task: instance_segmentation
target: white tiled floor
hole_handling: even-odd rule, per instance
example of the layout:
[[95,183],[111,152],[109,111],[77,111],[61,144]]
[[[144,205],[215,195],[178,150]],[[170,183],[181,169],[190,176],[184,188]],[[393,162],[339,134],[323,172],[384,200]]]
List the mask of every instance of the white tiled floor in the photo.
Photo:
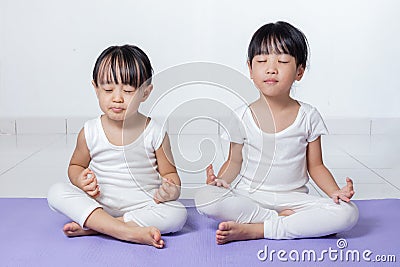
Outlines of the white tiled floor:
[[[400,139],[394,135],[332,135],[323,137],[324,160],[338,181],[339,185],[343,185],[346,175],[354,179],[356,192],[354,199],[400,198]],[[0,135],[0,197],[45,197],[49,186],[56,182],[67,180],[66,172],[68,163],[75,144],[76,134],[53,134],[51,135]],[[179,141],[182,157],[175,156],[178,167],[186,162],[191,162],[191,173],[180,172],[183,185],[182,198],[191,198],[196,189],[201,186],[204,180],[203,169],[212,160],[217,170],[223,161],[226,149],[219,142],[218,135],[184,135]],[[178,153],[176,136],[171,135],[174,155]],[[309,187],[312,194],[325,195],[311,183]],[[206,156],[207,160],[200,160],[202,153]],[[214,140],[211,142],[204,141],[200,144],[204,138]],[[205,153],[212,149],[214,153]]]

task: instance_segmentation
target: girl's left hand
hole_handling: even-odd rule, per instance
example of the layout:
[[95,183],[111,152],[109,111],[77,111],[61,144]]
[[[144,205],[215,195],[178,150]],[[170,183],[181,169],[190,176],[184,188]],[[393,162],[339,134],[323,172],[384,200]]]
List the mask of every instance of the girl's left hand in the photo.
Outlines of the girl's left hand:
[[348,176],[346,179],[346,186],[343,187],[343,188],[332,193],[331,197],[335,203],[339,204],[339,199],[340,199],[346,202],[349,202],[353,195],[354,195],[353,182]]
[[178,199],[180,194],[180,187],[175,184],[172,179],[167,178],[162,178],[162,183],[160,187],[156,192],[153,199],[157,204]]

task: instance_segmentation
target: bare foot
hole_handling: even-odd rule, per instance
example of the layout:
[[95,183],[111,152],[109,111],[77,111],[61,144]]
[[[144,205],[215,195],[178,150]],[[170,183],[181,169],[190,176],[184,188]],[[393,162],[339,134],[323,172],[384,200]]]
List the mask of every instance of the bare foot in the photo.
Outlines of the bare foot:
[[161,234],[159,230],[155,227],[152,226],[148,227],[141,227],[139,226],[135,228],[137,230],[132,239],[133,240],[126,240],[132,242],[144,244],[151,245],[157,248],[163,248],[164,246],[164,242],[161,238]]
[[220,223],[216,232],[216,238],[217,244],[224,244],[228,242],[239,240],[259,239],[264,237],[264,226],[262,223],[258,224],[242,224],[231,221],[226,222],[222,222]]
[[290,209],[285,209],[287,210],[283,210],[277,214],[280,216],[289,216],[295,213],[296,212]]
[[121,226],[120,230],[115,233],[110,235],[118,239],[130,242],[149,245],[153,246],[157,248],[164,248],[164,242],[161,238],[161,234],[159,230],[155,227],[151,226],[147,227],[143,227],[139,226],[135,223],[133,221],[125,222],[124,223],[122,218],[116,218],[121,222],[120,227]]
[[84,230],[80,225],[75,222],[71,222],[66,224],[65,224],[63,228],[64,234],[69,237],[74,237],[81,236],[92,235],[99,234],[95,231],[90,229]]
[[[161,238],[161,233],[157,228],[153,227],[141,227],[136,225],[132,225],[128,223],[124,223],[127,227],[128,234],[121,233],[121,236],[117,235],[113,236],[121,240],[142,244],[151,245],[157,248],[164,248],[164,242]],[[73,237],[100,234],[96,231],[91,229],[84,230],[80,225],[75,222],[71,222],[64,225],[63,230],[66,236]]]

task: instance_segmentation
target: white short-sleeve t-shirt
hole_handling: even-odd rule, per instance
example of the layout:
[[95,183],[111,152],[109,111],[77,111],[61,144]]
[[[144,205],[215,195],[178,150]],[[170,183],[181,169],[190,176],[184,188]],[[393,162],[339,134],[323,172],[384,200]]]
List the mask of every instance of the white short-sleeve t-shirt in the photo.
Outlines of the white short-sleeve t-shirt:
[[243,161],[240,173],[236,179],[239,186],[248,186],[254,190],[277,191],[290,191],[299,190],[303,191],[305,185],[309,179],[306,162],[306,151],[308,143],[314,141],[320,136],[328,133],[327,129],[321,116],[317,109],[310,105],[299,101],[300,107],[296,119],[289,127],[275,134],[267,133],[263,132],[257,125],[253,118],[252,112],[248,106],[244,105],[235,110],[236,119],[232,119],[227,128],[227,131],[221,137],[226,140],[243,145],[242,155]]

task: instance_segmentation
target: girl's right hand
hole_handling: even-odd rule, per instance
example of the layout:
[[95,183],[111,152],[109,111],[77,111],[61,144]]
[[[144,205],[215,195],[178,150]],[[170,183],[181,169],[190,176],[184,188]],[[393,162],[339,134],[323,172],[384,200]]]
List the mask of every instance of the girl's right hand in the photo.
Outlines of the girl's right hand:
[[207,177],[206,184],[212,185],[220,187],[229,188],[230,186],[225,180],[217,178],[217,177],[214,173],[213,167],[211,163],[207,168],[206,171]]
[[331,197],[336,204],[339,204],[339,200],[342,200],[346,202],[350,202],[350,199],[353,197],[354,193],[353,182],[348,176],[346,179],[346,186],[345,186],[339,190],[336,191],[331,194]]
[[213,167],[211,163],[206,169],[206,176],[207,174],[206,184],[213,184],[217,178],[215,174],[214,173]]
[[225,180],[221,179],[216,179],[213,184],[214,185],[219,187],[223,187],[228,189],[230,188],[230,184],[228,184]]
[[88,168],[87,168],[83,170],[83,171],[80,175],[78,180],[78,187],[85,192],[90,196],[93,198],[97,198],[100,194],[100,192],[96,177],[94,173]]

